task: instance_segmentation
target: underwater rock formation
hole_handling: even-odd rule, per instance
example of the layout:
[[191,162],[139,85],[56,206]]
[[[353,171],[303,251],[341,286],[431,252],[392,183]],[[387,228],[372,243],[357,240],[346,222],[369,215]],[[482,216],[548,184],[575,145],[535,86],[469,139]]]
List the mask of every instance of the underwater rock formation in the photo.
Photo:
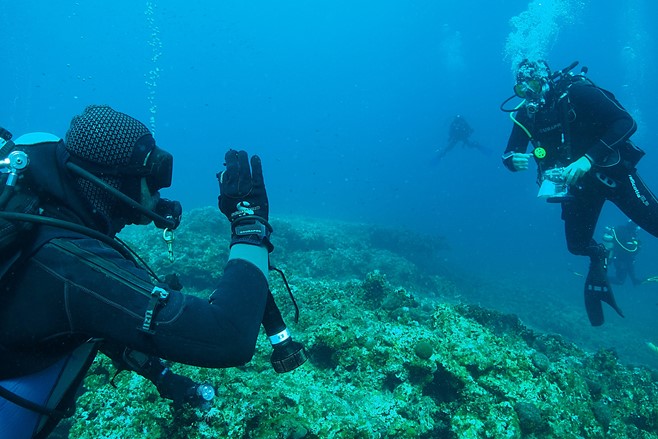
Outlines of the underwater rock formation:
[[[210,408],[203,410],[186,407],[178,408],[160,398],[152,385],[137,375],[124,372],[115,377],[116,389],[109,382],[115,371],[109,359],[99,356],[85,381],[85,392],[79,398],[76,415],[67,422],[70,438],[283,438],[287,439],[354,438],[658,438],[658,388],[655,373],[646,368],[623,366],[611,349],[588,353],[560,337],[530,329],[516,316],[456,301],[460,289],[452,281],[421,271],[404,249],[376,248],[362,238],[369,232],[367,226],[291,218],[272,221],[275,228],[273,262],[285,270],[302,312],[298,324],[292,323],[292,308],[279,277],[272,275],[272,290],[296,340],[305,344],[310,361],[290,374],[275,374],[268,361],[271,350],[265,336],[260,337],[255,358],[245,367],[223,370],[204,369],[175,364],[174,370],[215,386],[218,395]],[[186,292],[208,297],[227,257],[228,227],[213,208],[189,212],[176,234],[175,263],[169,263],[165,246],[159,243],[159,231],[126,230],[122,235],[160,275],[177,272]]]

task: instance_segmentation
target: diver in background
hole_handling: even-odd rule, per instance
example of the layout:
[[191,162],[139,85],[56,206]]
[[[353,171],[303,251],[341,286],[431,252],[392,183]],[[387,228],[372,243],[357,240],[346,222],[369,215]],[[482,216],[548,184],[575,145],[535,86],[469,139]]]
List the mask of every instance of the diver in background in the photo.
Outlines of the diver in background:
[[462,115],[456,115],[450,125],[448,133],[448,140],[445,147],[437,151],[436,160],[440,160],[459,144],[465,148],[471,148],[479,150],[484,153],[490,152],[478,142],[470,138],[474,130]]
[[637,286],[643,283],[645,279],[638,278],[635,272],[635,260],[640,248],[640,242],[637,236],[640,228],[630,220],[627,223],[612,227],[606,227],[606,232],[603,237],[603,242],[609,252],[609,259],[611,259],[615,268],[615,277],[609,277],[610,283],[620,285],[624,283],[627,278],[631,279],[633,285]]
[[[592,326],[602,325],[604,321],[602,302],[608,303],[622,318],[623,314],[616,302],[607,275],[608,250],[593,238],[597,222],[605,201],[610,200],[629,218],[653,236],[658,236],[658,200],[637,173],[636,165],[645,153],[630,140],[637,127],[634,119],[616,99],[612,93],[597,86],[584,76],[585,68],[579,76],[568,73],[577,63],[553,73],[544,60],[533,61],[525,59],[517,67],[515,95],[523,99],[522,103],[510,110],[500,109],[509,112],[514,124],[502,159],[505,166],[512,172],[528,170],[531,157],[538,166],[538,180],[541,184],[540,196],[545,185],[559,187],[547,200],[561,203],[567,246],[570,253],[590,257],[590,266],[584,289],[585,307]],[[532,153],[526,154],[529,143],[533,148]]]

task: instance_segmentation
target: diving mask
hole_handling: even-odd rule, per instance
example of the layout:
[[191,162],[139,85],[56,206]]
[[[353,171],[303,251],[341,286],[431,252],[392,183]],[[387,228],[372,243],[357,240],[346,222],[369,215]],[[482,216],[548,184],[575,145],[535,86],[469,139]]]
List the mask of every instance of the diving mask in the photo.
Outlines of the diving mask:
[[545,61],[541,60],[533,62],[526,59],[519,64],[516,76],[516,83],[514,87],[514,92],[516,96],[526,100],[526,107],[529,113],[536,113],[546,102],[545,97],[550,88],[550,69]]
[[543,90],[542,81],[537,79],[530,79],[530,80],[517,83],[514,87],[514,91],[515,95],[521,98],[528,99],[534,99],[538,98],[541,94]]

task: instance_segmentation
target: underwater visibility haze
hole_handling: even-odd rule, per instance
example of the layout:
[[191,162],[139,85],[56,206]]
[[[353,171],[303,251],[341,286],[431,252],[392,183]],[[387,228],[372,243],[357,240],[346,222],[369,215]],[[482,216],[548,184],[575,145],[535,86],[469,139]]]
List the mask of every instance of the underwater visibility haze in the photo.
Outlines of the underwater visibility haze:
[[[208,413],[174,410],[139,378],[121,375],[118,391],[107,384],[112,367],[107,359],[97,359],[76,412],[56,437],[270,437],[274,438],[375,437],[658,437],[658,326],[658,283],[614,286],[625,320],[606,309],[606,325],[592,329],[582,303],[582,286],[588,262],[567,252],[559,207],[536,198],[535,171],[510,174],[500,161],[513,122],[498,106],[513,93],[514,66],[525,57],[546,59],[554,71],[578,60],[595,83],[613,92],[639,123],[633,141],[647,152],[638,169],[650,187],[658,188],[658,138],[656,31],[651,19],[658,16],[658,4],[649,0],[533,0],[440,2],[432,0],[236,2],[1,0],[0,23],[2,54],[0,124],[17,135],[41,130],[64,136],[71,118],[90,104],[107,104],[142,121],[153,131],[158,145],[174,155],[174,183],[162,196],[181,201],[191,226],[181,226],[179,260],[168,266],[150,230],[128,229],[125,236],[160,271],[178,271],[187,289],[207,295],[212,278],[226,258],[226,241],[213,242],[229,232],[216,210],[218,173],[227,148],[242,149],[261,156],[275,230],[273,260],[287,271],[302,308],[302,319],[291,328],[307,347],[312,361],[290,376],[280,377],[267,369],[268,345],[259,343],[256,359],[242,370],[215,371],[181,367],[183,372],[214,383],[220,396]],[[472,126],[472,136],[485,150],[456,147],[438,161],[435,153],[446,145],[450,123],[459,114]],[[658,241],[642,231],[636,270],[643,276],[658,276]],[[626,218],[610,204],[599,220],[596,237]],[[395,340],[379,340],[381,332]]]

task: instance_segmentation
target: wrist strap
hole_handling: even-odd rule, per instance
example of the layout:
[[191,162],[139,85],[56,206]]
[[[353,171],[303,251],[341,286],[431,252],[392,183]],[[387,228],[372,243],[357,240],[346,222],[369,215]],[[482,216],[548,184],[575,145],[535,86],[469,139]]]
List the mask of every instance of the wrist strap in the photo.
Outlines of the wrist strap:
[[270,224],[264,218],[254,215],[245,215],[235,219],[231,224],[232,234],[230,247],[239,243],[258,246],[263,246],[267,248],[268,252],[272,252],[274,248],[269,238],[273,230]]

